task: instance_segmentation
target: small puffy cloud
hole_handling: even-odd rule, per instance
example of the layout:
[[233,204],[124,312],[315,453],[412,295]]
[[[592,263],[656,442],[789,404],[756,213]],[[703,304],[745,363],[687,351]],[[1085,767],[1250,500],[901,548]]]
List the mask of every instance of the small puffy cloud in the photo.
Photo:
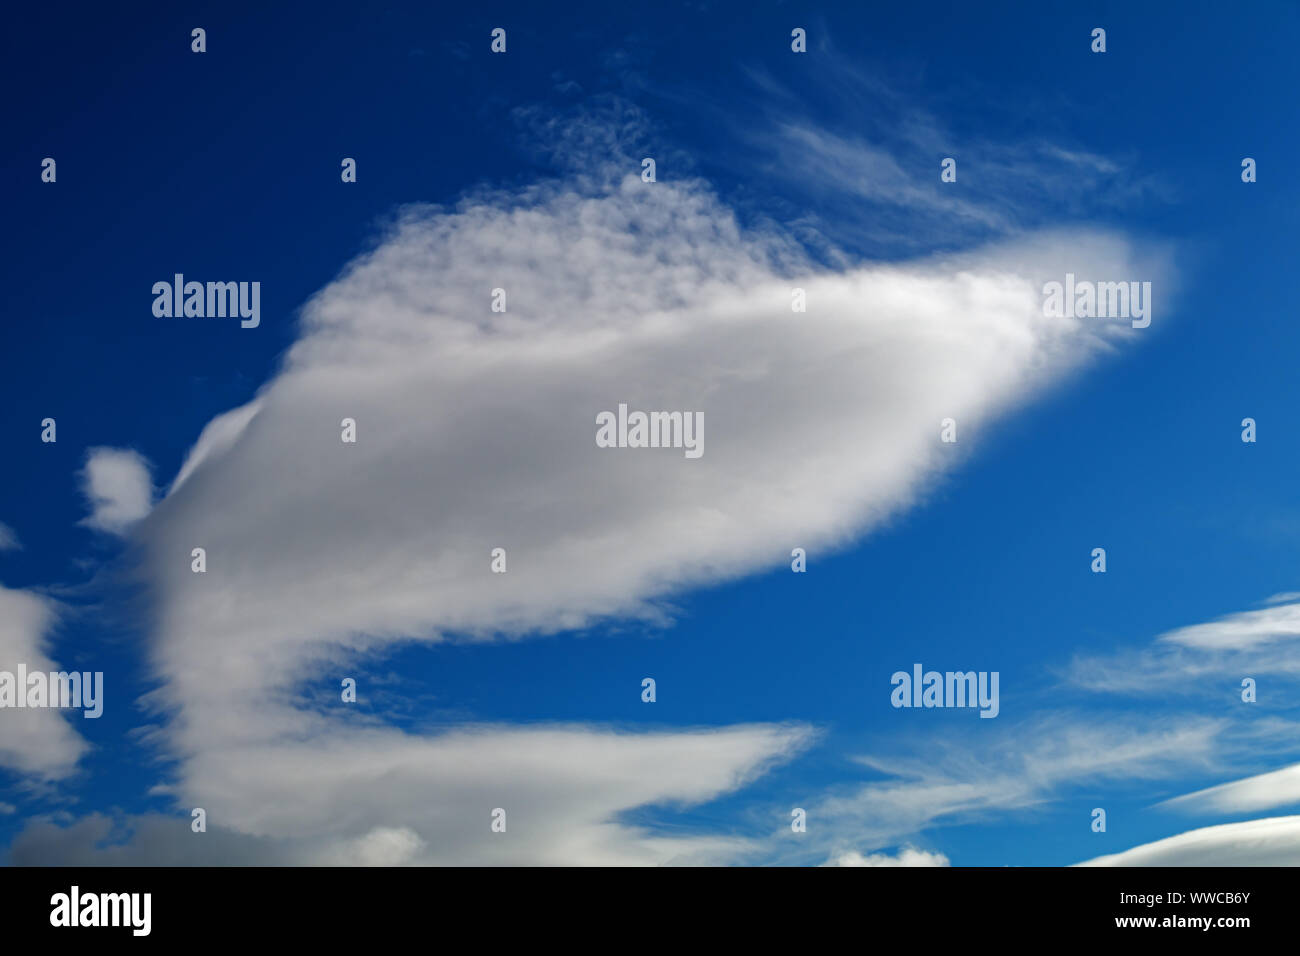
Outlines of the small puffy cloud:
[[121,534],[148,514],[152,506],[153,494],[149,464],[141,455],[131,450],[99,447],[89,450],[82,476],[84,493],[92,509],[92,514],[80,523],[94,529],[117,535]]
[[932,853],[907,846],[893,856],[886,853],[875,853],[864,855],[857,851],[848,851],[840,853],[826,862],[823,866],[852,867],[945,867],[951,865],[948,857],[941,853]]
[[20,549],[21,545],[15,532],[8,526],[0,522],[0,551]]

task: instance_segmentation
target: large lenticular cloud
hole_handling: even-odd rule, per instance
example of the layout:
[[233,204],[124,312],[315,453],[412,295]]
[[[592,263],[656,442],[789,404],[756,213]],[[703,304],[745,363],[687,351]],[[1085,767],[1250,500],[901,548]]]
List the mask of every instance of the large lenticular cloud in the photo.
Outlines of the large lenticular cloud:
[[[157,610],[153,655],[184,805],[205,807],[218,824],[244,832],[318,840],[320,860],[372,837],[402,862],[475,861],[498,851],[462,834],[494,806],[492,779],[514,779],[531,820],[528,850],[513,845],[515,862],[657,862],[736,847],[659,841],[611,821],[618,812],[649,802],[704,800],[733,788],[807,742],[807,728],[755,726],[645,737],[589,728],[465,730],[470,736],[415,737],[389,728],[360,728],[297,706],[304,680],[338,681],[326,665],[399,639],[511,636],[580,626],[609,616],[653,614],[659,598],[789,561],[791,548],[826,549],[845,543],[917,497],[990,420],[1133,333],[1124,323],[1044,317],[1039,289],[1066,272],[1106,279],[1158,279],[1122,240],[1093,235],[1050,235],[953,260],[824,271],[779,237],[744,233],[732,214],[699,184],[643,183],[633,176],[605,190],[585,194],[554,187],[480,196],[453,211],[410,209],[380,245],[307,303],[299,340],[255,401],[208,424],[167,496],[137,529]],[[679,450],[598,448],[595,416],[622,403],[633,409],[699,411],[705,418],[705,455],[692,461]],[[447,782],[467,738],[484,758],[461,792]],[[957,421],[958,445],[940,443],[940,421]],[[491,550],[507,550],[508,573],[491,573]],[[206,549],[207,573],[191,572],[191,550]],[[357,422],[356,444],[339,440],[343,418]],[[807,312],[791,311],[793,288],[806,290]],[[491,311],[493,289],[505,289],[508,312]]]

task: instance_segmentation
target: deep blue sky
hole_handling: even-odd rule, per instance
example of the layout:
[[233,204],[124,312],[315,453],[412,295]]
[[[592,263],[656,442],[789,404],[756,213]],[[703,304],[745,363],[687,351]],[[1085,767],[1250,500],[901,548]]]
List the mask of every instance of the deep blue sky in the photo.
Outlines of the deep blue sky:
[[[420,3],[280,5],[228,4],[23,5],[0,40],[0,65],[9,95],[0,184],[8,224],[0,387],[0,519],[15,529],[25,548],[0,554],[0,582],[11,588],[82,584],[111,564],[115,546],[86,529],[77,473],[90,446],[135,447],[167,481],[208,419],[251,398],[295,336],[295,310],[367,244],[400,203],[452,203],[467,189],[562,174],[511,119],[513,107],[567,108],[612,93],[640,106],[656,125],[657,149],[690,165],[743,215],[784,219],[806,199],[781,181],[753,176],[754,161],[703,104],[737,103],[736,123],[762,99],[747,71],[764,70],[808,93],[805,117],[849,129],[863,104],[840,101],[815,75],[819,44],[829,40],[836,58],[894,85],[952,132],[960,161],[978,167],[962,141],[1046,139],[1113,158],[1160,186],[1125,205],[1043,213],[1047,224],[1086,222],[1177,243],[1180,293],[1140,342],[998,424],[997,435],[918,506],[848,551],[810,555],[808,574],[773,573],[680,598],[674,626],[401,652],[380,664],[438,699],[430,719],[646,721],[636,688],[647,673],[659,681],[656,723],[692,725],[799,719],[826,729],[815,751],[698,816],[715,821],[737,808],[787,807],[827,787],[871,776],[845,760],[918,732],[914,715],[888,707],[888,674],[915,661],[1001,670],[1003,721],[1025,706],[1091,707],[1091,698],[1051,686],[1072,654],[1143,645],[1160,632],[1250,608],[1271,594],[1299,589],[1295,364],[1300,337],[1288,303],[1296,253],[1296,6],[1276,2],[1238,11],[1218,4],[964,5],[831,4],[475,5],[466,12]],[[1066,864],[1169,835],[1199,824],[1146,808],[1157,800],[1221,781],[1217,776],[1128,786],[1070,786],[1046,807],[928,831],[915,841],[962,864]],[[79,728],[99,747],[59,797],[31,794],[0,778],[0,797],[20,810],[0,819],[0,842],[71,794],[70,811],[163,809],[151,754],[127,734],[141,715],[121,705]],[[262,328],[153,319],[149,286],[176,273],[262,280]],[[119,675],[109,689],[119,701],[141,692],[139,626],[114,598],[58,631],[55,658]],[[788,53],[791,27],[807,27],[813,51],[801,61]],[[1087,811],[1100,803],[1111,810],[1108,834],[1089,833]],[[1102,545],[1110,557],[1106,576],[1088,573],[1088,553]],[[487,53],[493,26],[509,29],[508,56]],[[1108,29],[1108,54],[1088,53],[1091,27]],[[358,158],[359,183],[339,183],[341,157]],[[189,53],[191,27],[207,28],[208,53]],[[58,419],[58,444],[39,443],[39,421]],[[1241,157],[1259,161],[1259,183],[1240,183]],[[1242,417],[1259,421],[1259,443],[1239,442]],[[57,158],[58,184],[39,182],[42,157]],[[932,713],[934,731],[974,715]],[[936,234],[934,248],[962,243]]]

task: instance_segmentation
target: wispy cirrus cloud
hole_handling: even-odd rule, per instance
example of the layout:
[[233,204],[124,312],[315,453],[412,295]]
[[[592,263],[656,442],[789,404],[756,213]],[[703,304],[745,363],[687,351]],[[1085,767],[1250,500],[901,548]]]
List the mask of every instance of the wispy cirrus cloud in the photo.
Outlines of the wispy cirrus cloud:
[[[703,155],[699,163],[744,172],[745,194],[774,193],[783,219],[832,261],[843,247],[893,259],[939,250],[963,248],[1066,223],[1116,216],[1138,205],[1163,204],[1170,199],[1170,187],[1157,175],[1144,172],[1136,156],[1112,155],[1113,139],[1091,146],[1055,120],[1064,104],[1006,102],[1003,91],[982,86],[971,76],[969,86],[939,99],[925,97],[913,78],[868,68],[836,48],[834,30],[823,24],[809,30],[815,49],[807,59],[814,69],[778,70],[770,65],[741,65],[742,82],[729,89],[727,97],[710,100],[663,77],[645,92],[730,132],[725,145]],[[942,182],[940,162],[947,157],[956,160],[956,182]],[[1032,129],[1018,136],[989,137],[989,127],[1005,130]],[[965,117],[978,115],[982,121],[974,127]]]
[[809,806],[808,815],[817,825],[795,841],[784,834],[774,842],[774,851],[795,862],[818,856],[832,860],[900,845],[936,828],[1007,818],[1046,809],[1080,787],[1103,781],[1114,788],[1134,790],[1145,783],[1177,779],[1193,771],[1203,772],[1219,765],[1223,720],[1175,716],[1148,720],[1142,730],[1135,731],[1130,720],[1117,715],[1052,712],[1039,713],[978,732],[906,737],[902,754],[879,753],[852,758],[878,779],[860,785],[841,784]]
[[[985,732],[907,739],[908,755],[873,754],[856,760],[884,778],[856,787],[841,784],[809,810],[823,825],[798,853],[857,853],[896,846],[936,827],[1024,815],[1061,801],[1080,785],[1105,780],[1112,793],[1140,796],[1143,787],[1158,782],[1164,793],[1183,780],[1238,778],[1154,803],[1154,809],[1206,816],[1237,815],[1300,805],[1300,763],[1240,778],[1242,772],[1295,759],[1298,750],[1294,698],[1283,695],[1262,713],[1240,699],[1242,674],[1293,679],[1300,671],[1295,595],[1281,594],[1263,602],[1266,607],[1160,633],[1146,648],[1075,657],[1056,692],[1084,692],[1088,709],[1062,710],[1058,704],[1026,711],[1018,721]],[[1166,703],[1159,711],[1143,710],[1139,731],[1128,698],[1149,699],[1159,695]],[[1199,704],[1219,702],[1210,714]]]
[[1264,608],[1227,615],[1213,621],[1174,629],[1158,636],[1150,646],[1108,654],[1076,655],[1062,675],[1070,685],[1095,692],[1140,695],[1175,693],[1190,695],[1238,694],[1242,677],[1267,675],[1289,680],[1300,678],[1300,604],[1293,601],[1291,595],[1277,595]]

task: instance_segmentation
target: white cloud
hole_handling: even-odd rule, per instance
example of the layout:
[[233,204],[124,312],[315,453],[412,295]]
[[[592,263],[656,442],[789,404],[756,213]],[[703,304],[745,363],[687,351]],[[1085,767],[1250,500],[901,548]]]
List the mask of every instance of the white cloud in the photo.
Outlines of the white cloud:
[[[1175,691],[1191,694],[1238,692],[1243,675],[1272,675],[1293,679],[1300,678],[1300,603],[1274,603],[1261,609],[1227,615],[1210,622],[1175,629],[1159,636],[1151,647],[1111,654],[1077,656],[1066,671],[1065,678],[1075,686],[1102,693],[1163,694]],[[1270,602],[1289,600],[1290,595],[1276,595]]]
[[1211,622],[1178,629],[1162,635],[1157,639],[1163,643],[1206,650],[1251,649],[1263,644],[1293,639],[1300,636],[1300,603],[1276,604],[1284,595],[1277,595],[1269,600],[1276,605],[1268,608],[1230,615]]
[[1077,865],[1085,866],[1300,866],[1300,815],[1233,823],[1197,829],[1115,854],[1098,857]]
[[875,755],[856,758],[858,763],[887,778],[856,786],[840,787],[810,808],[808,818],[820,821],[795,848],[783,835],[776,847],[788,857],[829,852],[831,857],[891,846],[937,826],[956,825],[1043,807],[1080,784],[1123,783],[1164,779],[1214,765],[1222,722],[1210,719],[1151,718],[1138,730],[1130,720],[1107,715],[1044,713],[1025,721],[974,732],[900,741],[907,751],[901,755]]
[[[399,640],[519,636],[582,626],[608,617],[657,614],[671,594],[786,563],[794,545],[825,554],[914,502],[978,439],[981,426],[1135,333],[1124,323],[1044,317],[1039,289],[1048,276],[1158,279],[1159,268],[1118,239],[1088,234],[1048,235],[958,258],[829,272],[815,268],[783,237],[742,232],[729,211],[699,184],[642,183],[634,175],[597,194],[545,184],[516,194],[482,193],[450,212],[411,208],[374,252],[361,258],[304,307],[302,335],[256,401],[209,423],[164,500],[134,528],[157,604],[151,661],[162,686],[152,699],[168,716],[163,739],[178,762],[177,796],[238,832],[309,840],[320,860],[346,854],[493,862],[650,862],[735,856],[747,846],[733,837],[667,837],[617,822],[637,806],[704,802],[728,792],[808,741],[807,729],[767,726],[634,734],[587,728],[515,730],[471,727],[429,737],[343,722],[343,714],[301,708],[307,685],[336,687],[342,665]],[[623,402],[634,408],[703,411],[707,452],[695,461],[676,451],[598,449],[594,416]],[[513,794],[517,808],[510,839],[491,841],[485,814]],[[133,470],[135,491],[131,521],[148,510],[147,471]],[[939,442],[941,418],[958,420],[959,445]],[[508,549],[508,574],[489,572],[492,548]],[[791,313],[791,287],[807,289],[808,313]],[[490,312],[491,289],[506,289],[509,312]],[[341,419],[357,420],[358,443],[340,442]],[[207,550],[207,573],[191,573],[192,548]]]
[[[6,708],[0,711],[0,765],[40,780],[51,780],[63,777],[73,772],[79,759],[88,748],[86,743],[73,729],[61,710],[49,708]],[[0,586],[0,670],[16,674],[19,663],[24,665],[29,673],[39,671],[47,673],[60,670],[46,654],[47,635],[55,619],[55,606],[47,599],[27,591],[13,590]]]
[[149,513],[152,503],[153,494],[148,462],[133,450],[102,448],[90,448],[82,475],[84,492],[92,508],[92,513],[80,523],[95,529],[113,534],[121,534]]
[[[163,597],[161,663],[175,698],[191,704],[221,687],[258,688],[295,678],[303,659],[340,645],[362,647],[409,635],[517,633],[574,627],[608,615],[644,613],[658,596],[773,566],[796,544],[823,550],[841,545],[917,497],[989,417],[1055,380],[1126,330],[1112,324],[1043,317],[1035,275],[1072,269],[1127,275],[1134,270],[1122,244],[1100,240],[998,250],[983,259],[782,278],[770,260],[790,255],[774,241],[747,238],[706,193],[636,180],[603,198],[543,192],[522,208],[481,202],[449,215],[412,212],[389,240],[313,300],[284,370],[241,415],[236,436],[187,463],[183,480],[141,527]],[[619,404],[704,411],[707,453],[694,462],[672,452],[598,449],[594,441],[596,413]],[[942,417],[958,419],[962,445],[945,447],[937,438]],[[488,552],[499,545],[510,552],[509,574],[489,574]],[[492,287],[508,289],[510,313],[494,315],[487,304]],[[790,287],[808,288],[809,313],[790,313]],[[208,574],[190,574],[191,548],[207,548]],[[358,444],[340,443],[339,421],[358,421]]]
[[950,865],[949,859],[943,853],[931,853],[908,846],[901,849],[896,856],[880,853],[864,855],[856,851],[848,851],[839,854],[822,865],[844,867],[946,867]]
[[1271,596],[1260,603],[1267,604],[1292,603],[1300,599],[1300,592],[1291,591],[1279,593]]
[[[788,759],[806,746],[812,734],[805,726],[756,726],[632,733],[579,725],[514,727],[476,725],[421,737],[375,727],[359,731],[321,720],[304,739],[206,750],[189,762],[182,806],[203,806],[211,834],[191,835],[188,818],[145,817],[127,821],[128,838],[113,842],[110,822],[92,815],[65,827],[36,820],[14,842],[12,863],[174,865],[197,862],[302,865],[540,865],[718,864],[744,859],[761,850],[761,845],[740,835],[657,829],[621,820],[623,814],[645,807],[683,807],[706,802],[745,786],[777,760]],[[492,810],[506,810],[506,832],[491,832]]]
[[260,408],[260,403],[255,400],[243,406],[217,416],[204,427],[169,489],[168,494],[174,493],[201,463],[222,454],[234,445]]
[[[719,729],[626,733],[585,726],[508,727],[472,725],[437,735],[415,736],[384,729],[350,731],[330,721],[305,739],[206,751],[189,761],[184,787],[222,825],[244,833],[302,842],[298,862],[331,864],[378,861],[437,864],[591,865],[726,862],[754,849],[742,838],[656,832],[620,821],[621,815],[640,807],[699,804],[731,792],[764,772],[772,761],[791,757],[808,743],[809,730],[799,727],[742,726]],[[505,808],[508,828],[503,835],[491,832],[491,811]]]
[[1230,814],[1256,812],[1267,809],[1300,804],[1300,763],[1278,770],[1264,773],[1197,791],[1165,801],[1161,806],[1187,812]]
[[0,523],[0,551],[7,550],[16,550],[22,547],[15,532],[7,525]]

